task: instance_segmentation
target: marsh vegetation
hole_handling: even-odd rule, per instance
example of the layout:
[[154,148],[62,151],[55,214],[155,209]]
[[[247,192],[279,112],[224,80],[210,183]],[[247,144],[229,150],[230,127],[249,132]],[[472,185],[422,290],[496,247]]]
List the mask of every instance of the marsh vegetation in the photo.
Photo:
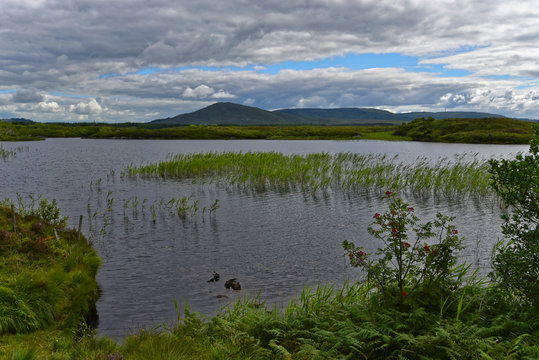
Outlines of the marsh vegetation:
[[[366,276],[345,284],[308,287],[286,305],[267,304],[261,296],[248,296],[210,317],[176,304],[177,316],[174,323],[158,323],[153,327],[140,327],[119,345],[108,339],[95,336],[78,307],[69,307],[69,299],[52,297],[54,305],[67,306],[61,315],[35,312],[36,326],[11,330],[0,338],[0,357],[11,359],[73,358],[100,359],[197,358],[258,359],[370,358],[461,359],[535,359],[539,354],[539,333],[536,306],[533,301],[534,282],[522,289],[511,274],[535,261],[533,256],[520,256],[532,253],[537,230],[536,195],[537,157],[520,157],[529,171],[502,178],[493,176],[492,165],[477,159],[464,160],[470,168],[446,158],[437,162],[425,159],[422,165],[380,155],[336,154],[286,155],[274,152],[248,152],[237,154],[221,152],[172,155],[163,163],[153,162],[147,165],[108,170],[95,179],[83,176],[84,186],[76,185],[74,192],[88,194],[76,210],[87,207],[89,219],[95,213],[95,232],[103,228],[116,236],[112,224],[142,222],[151,223],[155,213],[158,222],[152,233],[168,219],[183,226],[202,222],[209,217],[209,209],[224,205],[223,218],[232,208],[223,200],[201,201],[196,193],[177,192],[166,196],[144,196],[144,191],[161,186],[177,189],[181,187],[210,189],[224,185],[222,194],[238,197],[245,190],[254,195],[272,193],[288,202],[293,198],[281,194],[303,192],[352,194],[364,192],[378,199],[387,191],[408,194],[408,204],[390,198],[366,205],[351,201],[356,206],[369,206],[370,232],[353,227],[349,246],[339,250],[349,266],[363,268]],[[26,275],[33,281],[30,292],[61,285],[56,279],[68,279],[68,285],[82,294],[93,294],[87,276],[94,268],[78,268],[74,275],[60,275],[88,262],[81,256],[75,257],[77,232],[68,230],[56,204],[36,197],[30,204],[18,199],[13,202],[18,209],[17,222],[22,230],[13,235],[9,212],[0,217],[0,228],[7,234],[0,247],[6,267],[20,270],[35,260],[40,266],[52,266],[53,284],[43,276]],[[514,219],[514,224],[529,223],[528,230],[508,224],[505,231],[514,243],[533,245],[516,256],[512,255],[522,247],[504,246],[490,281],[454,259],[464,229],[445,218],[427,219],[432,228],[418,220],[404,221],[409,215],[421,213],[422,202],[412,202],[415,194],[432,195],[446,199],[492,196],[498,193],[511,208],[527,209],[523,217]],[[183,252],[204,257],[220,246],[218,242],[204,242],[194,238],[167,242],[161,251],[174,257]],[[129,231],[123,249],[112,243],[111,251],[124,251],[130,260],[137,258],[129,250],[141,246],[146,257],[153,252],[148,243],[137,243]],[[33,304],[32,295],[27,295],[21,283],[9,293],[21,298],[20,302],[7,297],[9,304]],[[397,262],[397,266],[377,262],[376,247]],[[445,169],[439,177],[440,185],[421,185],[424,177],[437,178],[439,169]],[[509,174],[515,163],[508,159],[496,176]],[[487,185],[478,187],[464,176],[469,171]],[[514,189],[523,189],[524,198],[505,198],[504,192],[511,194]],[[366,174],[361,181],[348,179],[363,167]],[[123,185],[142,186],[139,193],[126,193]],[[367,237],[378,243],[374,248],[360,248]],[[446,189],[443,178],[463,184]],[[58,237],[68,240],[69,248],[56,242]],[[311,247],[316,246],[311,239],[297,241]],[[402,175],[405,169],[417,170],[417,175]],[[140,280],[150,268],[144,268],[136,274]],[[253,242],[252,247],[264,252],[263,244]],[[289,252],[295,252],[295,243],[287,241]],[[171,246],[179,243],[182,251],[174,253]],[[211,217],[220,218],[221,210],[211,212]],[[324,257],[330,257],[326,238]],[[36,222],[40,222],[44,230],[41,236]],[[150,243],[157,249],[162,240]],[[65,296],[75,296],[78,292],[66,292]],[[2,319],[8,324],[11,313]],[[275,250],[275,243],[269,243],[269,249]],[[439,219],[443,232],[434,222]],[[61,322],[69,317],[77,321]],[[36,257],[37,249],[45,255]],[[177,271],[172,265],[167,273]],[[434,233],[444,236],[426,237]]]
[[302,155],[286,155],[276,152],[248,152],[244,153],[227,152],[223,153],[198,153],[169,155],[166,161],[137,166],[130,166],[125,169],[121,176],[149,178],[179,179],[202,183],[208,182],[262,191],[268,190],[285,191],[304,191],[313,192],[334,189],[353,192],[358,192],[376,189],[386,189],[420,195],[438,195],[448,197],[453,197],[473,195],[484,196],[491,193],[487,163],[474,159],[457,158],[453,159],[444,158],[433,162],[425,158],[419,158],[413,163],[400,162],[398,157],[389,158],[385,155],[342,153],[337,154],[321,153]]
[[46,138],[56,138],[77,137],[97,139],[268,139],[308,139],[357,140],[361,139],[417,141],[460,143],[515,144],[527,144],[533,136],[532,122],[503,118],[467,119],[446,119],[440,120],[420,118],[399,126],[393,125],[377,125],[375,120],[371,125],[340,126],[326,125],[270,125],[264,126],[242,125],[228,125],[227,126],[196,124],[176,126],[147,123],[98,124],[88,123],[14,123],[0,122],[0,141],[21,141],[40,140]]

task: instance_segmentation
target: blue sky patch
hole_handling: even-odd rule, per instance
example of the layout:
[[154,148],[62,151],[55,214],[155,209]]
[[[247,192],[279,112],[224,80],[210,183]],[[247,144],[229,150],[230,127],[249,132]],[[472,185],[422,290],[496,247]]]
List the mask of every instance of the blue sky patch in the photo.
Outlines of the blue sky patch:
[[[266,65],[262,64],[253,64],[243,67],[236,67],[186,66],[170,68],[167,69],[163,68],[149,67],[126,73],[125,75],[150,75],[156,73],[162,73],[177,72],[196,69],[197,70],[214,72],[221,71],[253,71],[264,74],[269,74],[274,75],[283,70],[302,70],[307,71],[317,69],[333,67],[340,68],[345,68],[353,70],[360,70],[376,68],[401,68],[411,72],[425,72],[434,73],[439,76],[452,77],[461,77],[470,75],[469,71],[457,69],[451,69],[445,68],[443,64],[419,64],[422,58],[394,53],[369,53],[367,54],[349,54],[310,61],[285,61],[273,64]],[[114,73],[100,75],[100,78],[104,79],[113,77],[122,76],[122,74]],[[460,53],[466,50],[459,50]]]
[[77,95],[69,94],[58,92],[51,92],[52,95],[61,97],[70,98],[77,98],[84,99],[91,98],[91,96],[85,95]]

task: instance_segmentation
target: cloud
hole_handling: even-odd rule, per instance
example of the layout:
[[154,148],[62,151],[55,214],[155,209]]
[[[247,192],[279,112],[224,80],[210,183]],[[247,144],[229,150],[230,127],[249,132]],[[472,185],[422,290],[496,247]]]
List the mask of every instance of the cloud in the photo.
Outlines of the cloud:
[[187,98],[205,98],[215,93],[214,89],[208,86],[204,85],[200,85],[193,89],[189,87],[185,89],[182,95],[182,97]]
[[22,89],[15,92],[12,97],[12,101],[16,103],[38,103],[42,101],[45,98],[34,89]]
[[[252,104],[268,109],[295,106],[372,106],[396,109],[437,109],[444,106],[473,110],[492,109],[512,115],[538,117],[537,94],[539,90],[539,72],[537,68],[539,32],[539,10],[534,2],[525,0],[495,0],[489,1],[437,0],[291,1],[269,0],[261,2],[244,1],[128,0],[103,1],[87,0],[3,0],[0,15],[0,86],[5,89],[21,89],[0,99],[0,107],[14,116],[23,115],[39,120],[41,107],[63,120],[75,119],[73,114],[88,115],[111,121],[141,120],[154,113],[170,116],[186,111],[192,111],[216,101],[233,99],[239,103]],[[366,53],[407,55],[419,58],[419,65],[469,71],[469,75],[461,78],[444,77],[438,74],[418,73],[409,67],[405,72],[397,63],[394,68],[355,70],[332,67],[332,59],[341,55]],[[290,61],[314,61],[324,59],[324,68],[299,71],[285,70]],[[265,69],[282,63],[284,70],[276,74],[265,73]],[[156,72],[140,73],[141,69],[160,69]],[[453,96],[440,100],[450,92]]]
[[41,102],[37,104],[35,110],[40,112],[53,113],[59,113],[64,111],[64,110],[57,102],[51,101],[47,101],[49,102]]
[[92,99],[88,102],[80,102],[75,105],[71,105],[69,106],[69,110],[70,112],[82,115],[93,115],[100,114],[107,109],[102,107],[96,100],[97,99]]
[[206,85],[202,84],[193,89],[189,87],[183,91],[182,96],[184,98],[200,99],[204,99],[210,97],[216,99],[232,99],[238,97],[225,91],[221,89],[217,92],[212,88]]

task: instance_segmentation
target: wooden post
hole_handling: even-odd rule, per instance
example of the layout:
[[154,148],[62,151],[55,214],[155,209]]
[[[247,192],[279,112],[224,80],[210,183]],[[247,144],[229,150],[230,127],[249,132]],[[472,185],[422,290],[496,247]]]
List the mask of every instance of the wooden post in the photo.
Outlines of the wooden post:
[[15,215],[14,204],[11,204],[12,223],[13,228],[13,232],[16,233],[16,222]]
[[83,215],[80,215],[78,230],[78,237],[77,237],[80,242],[81,231],[82,225]]

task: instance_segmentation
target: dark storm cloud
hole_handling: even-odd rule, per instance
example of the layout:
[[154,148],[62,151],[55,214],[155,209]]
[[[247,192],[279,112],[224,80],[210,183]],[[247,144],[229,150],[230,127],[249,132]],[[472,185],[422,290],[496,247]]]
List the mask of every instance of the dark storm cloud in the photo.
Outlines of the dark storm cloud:
[[14,93],[12,97],[12,101],[16,103],[37,103],[42,102],[44,98],[43,95],[39,94],[35,89],[22,89]]

